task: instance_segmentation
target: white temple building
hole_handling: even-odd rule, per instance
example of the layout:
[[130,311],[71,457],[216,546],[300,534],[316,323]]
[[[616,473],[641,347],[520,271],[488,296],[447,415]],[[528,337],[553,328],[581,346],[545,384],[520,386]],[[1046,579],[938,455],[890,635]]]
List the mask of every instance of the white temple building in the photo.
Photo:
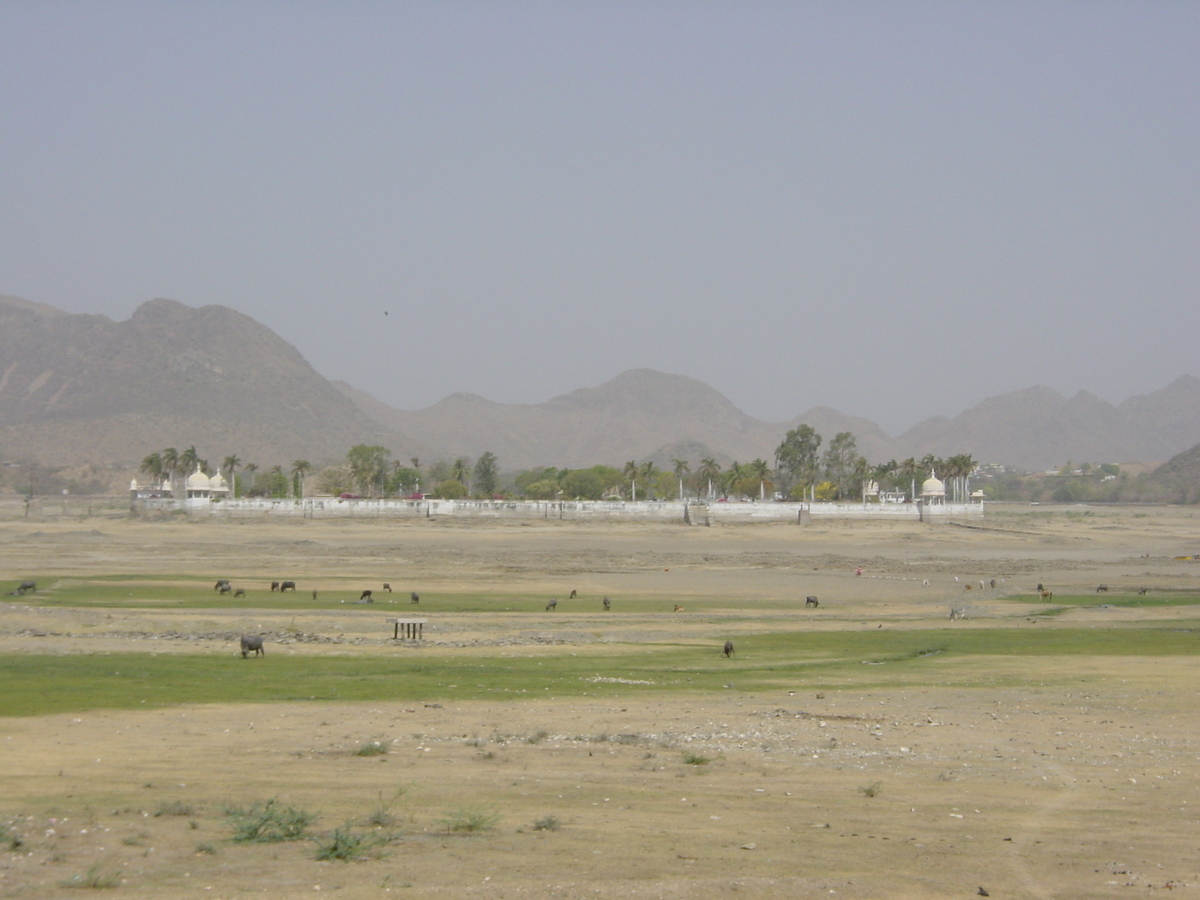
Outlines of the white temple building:
[[920,497],[922,503],[929,505],[944,505],[946,501],[946,494],[944,482],[936,478],[936,474],[931,472],[930,478],[924,481],[922,485]]

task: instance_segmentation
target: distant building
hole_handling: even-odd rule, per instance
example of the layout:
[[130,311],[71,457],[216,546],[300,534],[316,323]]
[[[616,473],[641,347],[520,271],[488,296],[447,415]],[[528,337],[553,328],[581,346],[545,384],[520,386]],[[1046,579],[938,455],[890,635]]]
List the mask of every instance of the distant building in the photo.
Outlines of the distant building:
[[923,482],[920,495],[922,503],[929,505],[945,505],[946,492],[944,484],[941,480],[937,479],[935,473],[931,473],[931,477]]

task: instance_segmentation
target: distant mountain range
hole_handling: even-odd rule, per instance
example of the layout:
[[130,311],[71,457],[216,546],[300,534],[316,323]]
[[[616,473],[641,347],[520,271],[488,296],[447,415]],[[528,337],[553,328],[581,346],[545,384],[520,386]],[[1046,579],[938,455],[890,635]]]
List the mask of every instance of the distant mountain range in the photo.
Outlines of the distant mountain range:
[[145,303],[124,323],[96,315],[77,315],[14,297],[0,297],[0,460],[36,459],[51,466],[94,462],[136,465],[146,454],[167,447],[194,447],[213,464],[231,453],[265,467],[304,457],[318,464],[340,460],[354,443],[380,443],[398,460],[474,457],[490,449],[507,469],[547,465],[570,467],[652,460],[668,468],[672,459],[771,460],[787,430],[808,423],[828,440],[842,430],[855,434],[859,451],[871,461],[969,452],[976,460],[1038,470],[1067,462],[1160,462],[1200,443],[1200,379],[1185,374],[1164,388],[1114,405],[1083,391],[1068,399],[1043,385],[991,398],[953,418],[932,418],[893,438],[873,422],[817,406],[784,423],[767,423],[748,416],[716,390],[695,379],[642,368],[537,404],[500,404],[472,394],[454,394],[421,411],[398,411],[350,385],[323,379],[294,347],[254,320],[221,305],[195,309],[161,298]]

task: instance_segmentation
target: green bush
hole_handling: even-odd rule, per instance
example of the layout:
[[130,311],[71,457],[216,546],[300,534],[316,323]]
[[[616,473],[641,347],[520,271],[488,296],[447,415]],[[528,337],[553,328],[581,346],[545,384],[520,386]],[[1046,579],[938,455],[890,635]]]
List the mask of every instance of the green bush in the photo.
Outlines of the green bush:
[[281,807],[274,798],[258,803],[246,809],[236,808],[227,812],[234,822],[234,842],[279,842],[299,839],[316,816],[292,807]]

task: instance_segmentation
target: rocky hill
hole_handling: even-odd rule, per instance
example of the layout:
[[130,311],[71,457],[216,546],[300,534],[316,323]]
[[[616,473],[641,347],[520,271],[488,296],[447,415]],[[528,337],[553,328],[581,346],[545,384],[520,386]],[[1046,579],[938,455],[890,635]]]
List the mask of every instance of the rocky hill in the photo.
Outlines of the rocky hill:
[[934,418],[921,422],[898,437],[893,444],[896,457],[971,453],[976,459],[1036,470],[1057,466],[1069,461],[1160,462],[1200,441],[1200,379],[1186,374],[1159,391],[1133,397],[1116,406],[1083,390],[1069,399],[1047,387],[1039,386],[987,399],[952,419]]
[[295,348],[252,319],[220,305],[194,309],[167,299],[142,304],[128,321],[115,322],[103,316],[70,314],[12,298],[0,298],[0,451],[7,460],[31,457],[47,465],[69,465],[84,462],[135,462],[156,449],[193,446],[212,463],[230,453],[265,464],[286,464],[296,458],[340,458],[354,442],[399,439],[363,413],[314,371]]
[[809,423],[828,441],[839,431],[851,431],[869,461],[967,453],[980,460],[1039,470],[1067,462],[1157,462],[1200,443],[1200,380],[1187,374],[1159,391],[1132,398],[1116,406],[1083,391],[1069,399],[1044,386],[990,398],[955,417],[927,419],[894,439],[873,422],[819,406],[783,423],[766,423],[745,414],[719,392],[697,379],[645,369],[630,370],[598,386],[582,388],[537,404],[500,404],[473,394],[456,393],[421,411],[400,411],[347,384],[330,382],[313,370],[297,349],[254,320],[221,305],[193,309],[167,299],[141,305],[128,321],[72,314],[17,298],[0,297],[0,460],[34,459],[48,465],[76,465],[87,462],[134,464],[153,450],[193,446],[213,463],[231,453],[269,467],[303,457],[319,464],[340,460],[355,442],[380,443],[398,460],[471,458],[489,449],[507,470],[543,465],[574,467],[652,460],[662,469],[681,457],[695,466],[707,455],[720,461],[768,459],[790,428]]

